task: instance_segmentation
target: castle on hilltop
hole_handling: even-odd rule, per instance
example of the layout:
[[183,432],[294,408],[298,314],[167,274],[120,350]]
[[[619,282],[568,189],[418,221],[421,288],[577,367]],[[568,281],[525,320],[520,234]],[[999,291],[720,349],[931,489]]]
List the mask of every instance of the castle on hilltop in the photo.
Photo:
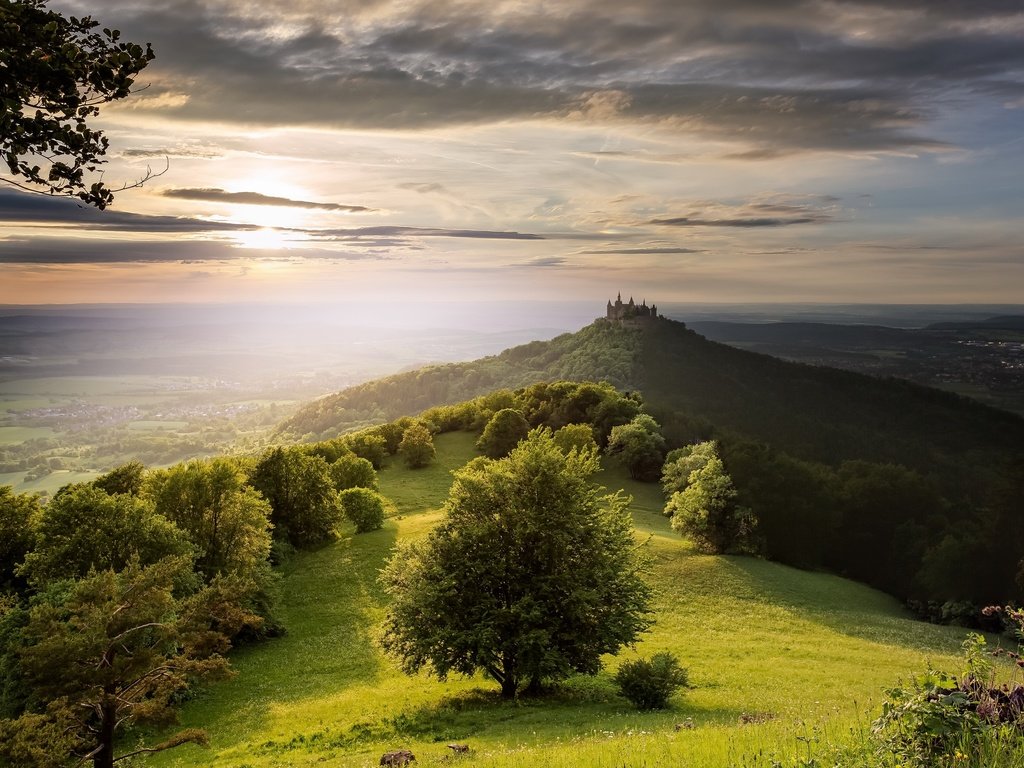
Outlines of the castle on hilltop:
[[658,317],[656,305],[646,306],[646,299],[639,305],[635,304],[634,300],[631,296],[628,303],[623,303],[620,292],[614,304],[609,300],[607,306],[606,319],[614,321],[622,321],[652,319]]

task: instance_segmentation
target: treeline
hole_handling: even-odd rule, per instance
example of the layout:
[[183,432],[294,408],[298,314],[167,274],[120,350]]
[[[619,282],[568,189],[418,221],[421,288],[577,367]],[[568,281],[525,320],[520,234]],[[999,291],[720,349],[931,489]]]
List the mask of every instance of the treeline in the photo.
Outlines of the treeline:
[[574,334],[564,334],[548,342],[533,342],[473,362],[431,366],[369,382],[317,400],[285,421],[278,430],[283,434],[310,439],[333,436],[350,430],[416,413],[438,405],[460,403],[501,388],[519,388],[542,380],[602,380],[626,389],[635,387],[634,376],[640,330],[599,321]]
[[901,465],[851,460],[832,466],[801,460],[763,444],[729,439],[696,443],[668,454],[661,479],[668,499],[665,512],[672,517],[674,527],[692,538],[705,552],[755,554],[802,568],[827,569],[870,584],[907,600],[912,608],[932,621],[998,628],[981,611],[985,605],[1019,603],[1024,589],[1024,523],[1019,516],[1019,501],[1024,490],[1024,464],[1019,463],[988,496],[969,509],[956,509],[931,479]]

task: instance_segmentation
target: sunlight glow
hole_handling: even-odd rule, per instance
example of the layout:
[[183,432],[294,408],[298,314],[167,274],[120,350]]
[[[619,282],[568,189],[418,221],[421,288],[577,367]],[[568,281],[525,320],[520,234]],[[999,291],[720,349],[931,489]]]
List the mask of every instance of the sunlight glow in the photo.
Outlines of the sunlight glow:
[[272,228],[262,228],[257,230],[235,232],[232,236],[238,247],[249,249],[272,250],[282,250],[291,248],[295,238],[280,230]]

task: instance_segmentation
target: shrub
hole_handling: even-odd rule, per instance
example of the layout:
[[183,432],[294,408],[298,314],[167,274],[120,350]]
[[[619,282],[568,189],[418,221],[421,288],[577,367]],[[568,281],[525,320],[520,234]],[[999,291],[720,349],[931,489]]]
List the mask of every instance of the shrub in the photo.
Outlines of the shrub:
[[[1024,686],[1018,683],[997,684],[994,680],[984,637],[972,632],[963,644],[965,669],[959,677],[933,670],[914,679],[911,687],[889,689],[880,717],[874,722],[873,731],[885,754],[890,755],[902,765],[915,768],[955,762],[979,754],[1009,747],[1019,749],[1022,733],[1021,713],[1024,708]],[[1010,610],[1009,617],[1016,622],[1020,613]],[[1019,653],[1007,653],[1013,658],[1019,660]]]
[[435,459],[435,450],[431,434],[428,428],[421,424],[413,424],[405,430],[398,450],[409,468],[418,468],[425,467]]
[[344,490],[339,493],[340,502],[345,515],[356,525],[357,533],[362,533],[377,530],[383,526],[385,506],[385,498],[376,491],[365,488],[352,488]]
[[358,487],[369,488],[376,491],[378,487],[378,478],[371,462],[352,453],[341,457],[329,466],[329,475],[337,491]]
[[642,659],[625,662],[619,669],[615,677],[621,694],[640,710],[663,709],[668,706],[668,699],[678,688],[685,687],[688,681],[687,671],[679,665],[677,657],[673,653],[664,652],[653,655],[650,660]]

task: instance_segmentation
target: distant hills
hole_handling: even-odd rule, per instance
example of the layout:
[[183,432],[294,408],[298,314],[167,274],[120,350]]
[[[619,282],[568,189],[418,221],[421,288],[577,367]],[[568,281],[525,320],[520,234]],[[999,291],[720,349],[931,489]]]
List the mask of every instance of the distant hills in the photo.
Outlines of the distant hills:
[[898,328],[873,325],[806,322],[738,322],[698,321],[690,326],[710,339],[794,361],[836,367],[877,376],[897,377],[967,395],[989,404],[1024,415],[1024,315],[1002,315],[985,319],[938,322],[922,328]]

